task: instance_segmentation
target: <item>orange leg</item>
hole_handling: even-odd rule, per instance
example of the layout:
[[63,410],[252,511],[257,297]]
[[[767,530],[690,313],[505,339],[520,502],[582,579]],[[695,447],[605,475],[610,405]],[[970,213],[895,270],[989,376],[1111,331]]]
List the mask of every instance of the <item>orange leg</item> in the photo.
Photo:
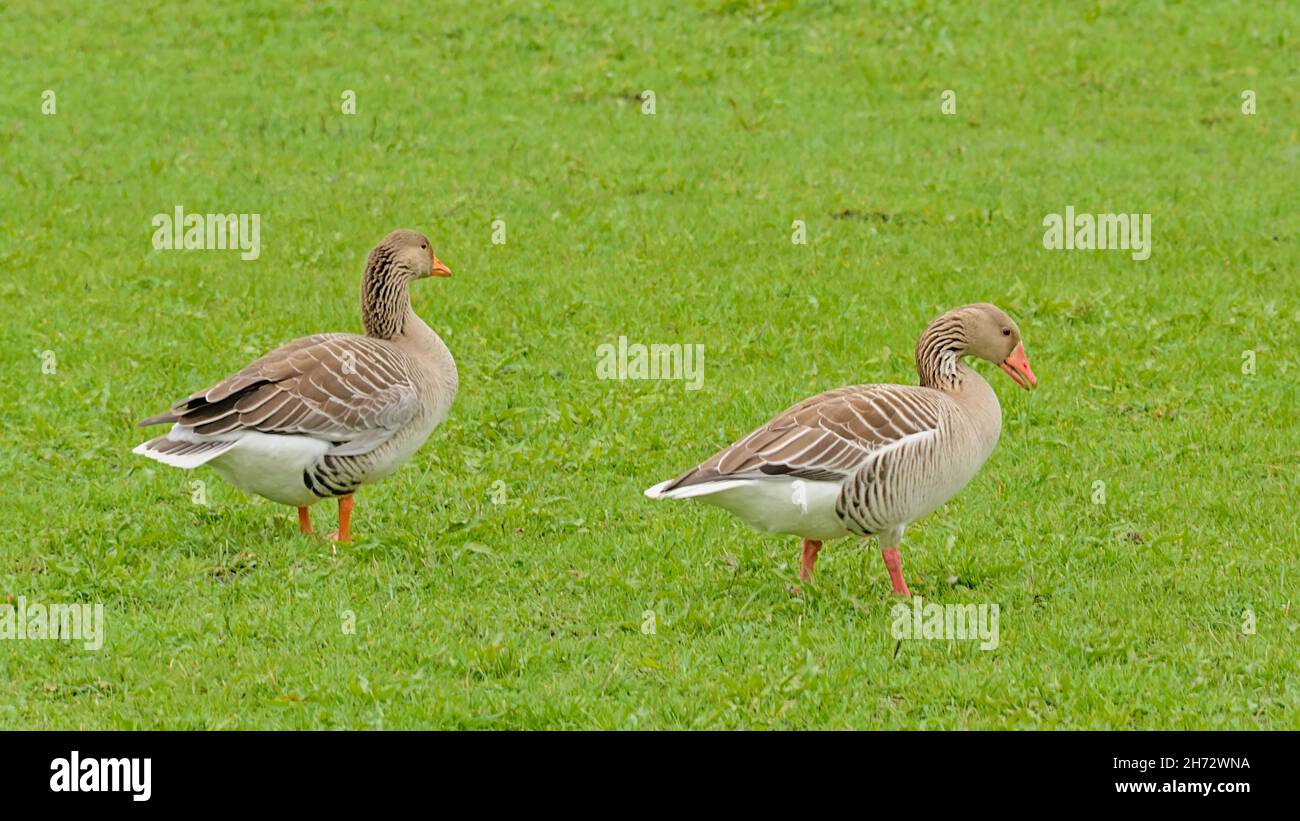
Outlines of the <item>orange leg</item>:
[[883,549],[882,553],[892,584],[894,594],[911,599],[911,594],[903,578],[901,566],[901,557],[897,547]]
[[308,535],[312,534],[312,526],[310,517],[309,508],[305,506],[297,507],[299,528],[301,533]]
[[335,541],[348,544],[351,540],[350,531],[350,521],[353,508],[353,497],[349,495],[338,498],[338,502],[339,512],[338,516],[339,520],[338,530],[332,536]]
[[818,553],[822,546],[822,542],[805,538],[802,544],[802,555],[800,571],[800,580],[807,582],[812,580],[815,561]]

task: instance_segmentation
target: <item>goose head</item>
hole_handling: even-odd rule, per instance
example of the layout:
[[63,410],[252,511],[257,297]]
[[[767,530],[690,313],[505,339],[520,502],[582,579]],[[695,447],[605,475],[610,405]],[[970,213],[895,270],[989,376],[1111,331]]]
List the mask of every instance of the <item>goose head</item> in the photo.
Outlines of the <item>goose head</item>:
[[1037,387],[1037,380],[1029,364],[1017,324],[999,307],[986,303],[981,303],[960,308],[967,345],[964,353],[992,362],[1005,372],[1023,389],[1028,390]]
[[389,233],[371,252],[367,268],[377,268],[390,277],[404,277],[409,280],[420,279],[432,276],[451,276],[450,270],[437,257],[427,236],[415,230],[400,229]]
[[1029,365],[1018,326],[1005,312],[993,304],[979,303],[953,309],[933,320],[922,333],[916,345],[916,364],[921,385],[943,390],[954,390],[961,385],[959,362],[965,356],[975,356],[996,364],[1024,389],[1036,388],[1037,380]]

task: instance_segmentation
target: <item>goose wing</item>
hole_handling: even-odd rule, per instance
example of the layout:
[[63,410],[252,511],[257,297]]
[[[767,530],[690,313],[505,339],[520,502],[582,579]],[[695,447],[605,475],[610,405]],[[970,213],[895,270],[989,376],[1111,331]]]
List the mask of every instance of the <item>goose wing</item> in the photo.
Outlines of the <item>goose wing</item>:
[[942,419],[942,396],[926,388],[896,385],[864,385],[837,389],[800,402],[690,471],[656,489],[661,492],[724,479],[758,479],[774,476],[788,476],[817,481],[843,481],[875,454],[934,436]]
[[140,422],[140,426],[175,422],[202,438],[217,438],[241,431],[312,436],[332,443],[331,454],[343,456],[366,453],[380,445],[419,413],[420,403],[410,361],[405,354],[384,341],[348,334],[323,334],[295,340],[258,359],[235,374],[177,403],[168,411]]

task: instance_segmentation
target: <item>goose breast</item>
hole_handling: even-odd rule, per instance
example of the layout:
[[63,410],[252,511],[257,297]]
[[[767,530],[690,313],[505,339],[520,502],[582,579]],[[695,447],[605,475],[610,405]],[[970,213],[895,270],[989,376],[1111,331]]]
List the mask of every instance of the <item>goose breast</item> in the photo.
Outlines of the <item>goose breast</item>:
[[842,484],[835,510],[850,531],[865,536],[903,527],[939,508],[956,494],[973,478],[995,447],[1000,431],[1000,410],[994,393],[981,378],[969,382],[970,395],[956,397],[929,389],[898,386],[876,386],[875,399],[884,404],[905,407],[922,403],[934,411],[934,424],[928,429],[909,434],[872,453]]

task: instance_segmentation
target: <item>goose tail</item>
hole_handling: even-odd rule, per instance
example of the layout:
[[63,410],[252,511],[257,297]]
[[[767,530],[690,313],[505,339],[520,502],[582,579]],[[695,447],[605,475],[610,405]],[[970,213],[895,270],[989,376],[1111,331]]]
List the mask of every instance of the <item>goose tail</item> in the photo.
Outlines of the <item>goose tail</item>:
[[133,449],[133,453],[138,454],[177,468],[192,469],[204,464],[221,455],[232,448],[237,442],[232,440],[218,441],[196,442],[171,437],[170,433],[144,442]]

